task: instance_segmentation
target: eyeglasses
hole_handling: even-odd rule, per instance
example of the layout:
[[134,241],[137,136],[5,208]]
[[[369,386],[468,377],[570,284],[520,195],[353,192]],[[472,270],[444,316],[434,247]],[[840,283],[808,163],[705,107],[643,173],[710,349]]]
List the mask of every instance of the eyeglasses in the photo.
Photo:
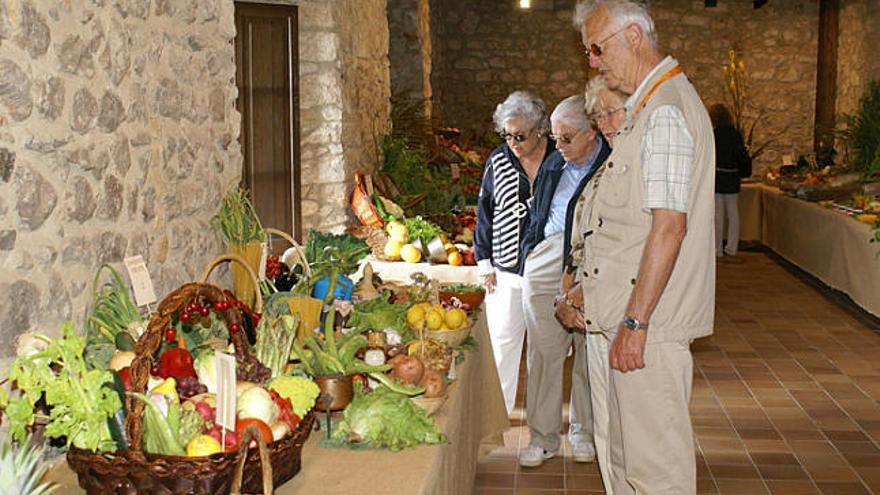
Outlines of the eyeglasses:
[[585,53],[589,56],[591,55],[598,58],[602,55],[604,51],[603,46],[606,42],[615,36],[620,33],[628,27],[628,25],[619,29],[610,35],[606,37],[602,40],[596,43],[591,43],[588,50],[585,50]]
[[573,134],[567,134],[557,135],[552,133],[547,136],[554,140],[563,145],[569,144],[584,130],[582,129]]
[[592,120],[597,121],[601,119],[608,119],[614,114],[620,111],[625,110],[625,105],[620,107],[611,109],[607,109],[596,112],[591,113],[588,117]]
[[526,133],[522,133],[512,134],[505,131],[499,132],[499,135],[503,140],[508,141],[512,140],[519,143],[526,141],[534,130],[534,128]]

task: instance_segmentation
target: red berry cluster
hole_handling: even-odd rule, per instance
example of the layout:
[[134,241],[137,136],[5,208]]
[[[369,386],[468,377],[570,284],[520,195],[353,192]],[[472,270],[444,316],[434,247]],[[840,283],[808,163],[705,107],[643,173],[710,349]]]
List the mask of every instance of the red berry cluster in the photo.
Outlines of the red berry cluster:
[[281,262],[279,256],[274,255],[270,255],[267,259],[266,268],[266,277],[271,280],[273,280],[281,274]]

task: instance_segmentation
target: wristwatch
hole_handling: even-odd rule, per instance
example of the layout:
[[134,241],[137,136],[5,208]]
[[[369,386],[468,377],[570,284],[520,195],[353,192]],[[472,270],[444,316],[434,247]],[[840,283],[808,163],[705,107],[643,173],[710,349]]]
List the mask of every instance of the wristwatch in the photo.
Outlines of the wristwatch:
[[647,330],[649,326],[647,322],[642,322],[637,319],[630,316],[624,316],[622,323],[624,327],[630,330]]

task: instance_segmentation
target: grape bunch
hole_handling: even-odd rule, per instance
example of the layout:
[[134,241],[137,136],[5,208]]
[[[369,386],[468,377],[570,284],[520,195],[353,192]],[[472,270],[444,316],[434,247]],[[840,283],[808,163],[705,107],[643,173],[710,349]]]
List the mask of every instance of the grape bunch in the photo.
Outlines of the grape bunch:
[[270,255],[267,259],[266,266],[266,277],[271,280],[273,280],[281,274],[281,262],[279,256],[274,255]]
[[194,396],[208,391],[207,387],[203,384],[199,382],[197,378],[192,376],[187,376],[182,378],[177,382],[176,387],[179,397],[184,400]]

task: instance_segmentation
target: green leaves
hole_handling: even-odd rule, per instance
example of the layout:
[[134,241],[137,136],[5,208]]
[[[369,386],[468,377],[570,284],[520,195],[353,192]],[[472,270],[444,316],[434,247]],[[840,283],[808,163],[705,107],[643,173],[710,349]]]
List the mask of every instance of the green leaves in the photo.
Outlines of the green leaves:
[[239,187],[235,187],[229,191],[223,199],[220,210],[211,220],[211,225],[215,230],[227,243],[244,244],[255,241],[262,241],[265,237],[265,233],[252,203],[248,197],[247,192]]
[[849,151],[854,154],[856,168],[868,179],[875,172],[880,172],[880,124],[880,81],[872,81],[869,85],[861,99],[858,113],[853,115],[844,115],[845,129],[840,133],[844,140]]
[[[117,334],[128,331],[128,326],[135,322],[140,322],[142,318],[136,305],[132,300],[125,283],[120,274],[109,265],[104,264],[98,270],[93,281],[93,306],[86,324],[86,348],[85,353],[87,362],[90,368],[102,369],[106,368],[110,359],[116,348],[116,338]],[[98,288],[98,282],[102,273],[106,268],[111,274],[111,281]]]
[[[45,337],[49,344],[46,349],[30,356],[16,358],[10,370],[9,379],[16,382],[21,393],[20,397],[10,399],[6,412],[9,419],[9,429],[16,441],[23,442],[26,437],[26,428],[34,422],[34,410],[36,403],[44,393],[50,411],[45,431],[46,435],[51,438],[66,436],[68,444],[87,450],[112,450],[115,444],[110,435],[106,420],[123,405],[112,388],[102,386],[112,380],[112,372],[101,369],[89,370],[84,359],[85,339],[78,335],[72,323],[68,322],[61,326],[62,339],[51,339]],[[59,367],[57,374],[52,367],[53,363]]]

